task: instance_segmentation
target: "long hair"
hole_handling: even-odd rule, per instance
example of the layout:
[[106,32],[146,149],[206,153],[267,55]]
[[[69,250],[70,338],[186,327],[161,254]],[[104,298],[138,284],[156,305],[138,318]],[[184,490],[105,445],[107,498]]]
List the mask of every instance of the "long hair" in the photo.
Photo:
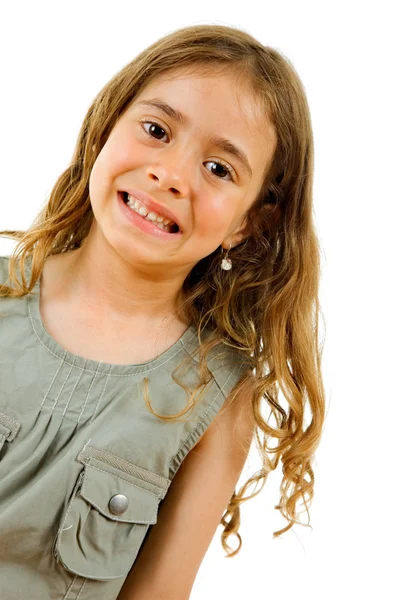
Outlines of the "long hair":
[[[319,307],[320,250],[313,220],[312,190],[314,161],[313,136],[309,108],[303,86],[291,62],[275,49],[263,45],[244,30],[218,25],[197,25],[176,30],[149,46],[114,76],[97,95],[84,118],[70,165],[58,178],[47,201],[27,231],[2,230],[0,234],[19,240],[9,261],[9,276],[15,287],[0,286],[0,297],[21,297],[31,291],[41,274],[47,256],[79,248],[87,235],[94,217],[89,196],[89,178],[94,163],[116,122],[143,87],[159,75],[186,67],[196,73],[229,73],[237,75],[237,81],[249,83],[275,130],[277,142],[273,159],[266,166],[260,191],[247,213],[250,232],[246,240],[229,251],[234,267],[229,271],[219,269],[221,254],[218,249],[198,262],[185,279],[181,292],[180,311],[200,332],[207,325],[213,333],[200,347],[200,372],[203,384],[211,377],[205,362],[208,352],[218,344],[234,349],[248,359],[249,369],[230,393],[227,400],[231,402],[240,394],[246,394],[252,405],[256,424],[254,436],[263,465],[231,498],[222,519],[222,545],[229,557],[238,554],[242,544],[239,528],[241,503],[254,497],[262,490],[268,475],[282,461],[279,510],[288,522],[287,526],[273,534],[276,538],[300,521],[296,503],[302,498],[307,509],[313,499],[314,475],[312,464],[321,437],[325,414],[325,397],[321,373],[321,352],[318,335]],[[272,411],[276,426],[269,425],[262,413],[265,406]],[[227,543],[227,537],[234,534],[240,543],[234,552]],[[25,277],[25,261],[31,258],[31,277],[28,283]],[[260,484],[260,489],[245,497],[250,486]],[[270,449],[267,444],[272,437],[277,439],[276,447]],[[21,274],[21,284],[17,278],[17,268]],[[287,403],[286,411],[282,403],[282,395]],[[306,409],[311,417],[306,425]]]

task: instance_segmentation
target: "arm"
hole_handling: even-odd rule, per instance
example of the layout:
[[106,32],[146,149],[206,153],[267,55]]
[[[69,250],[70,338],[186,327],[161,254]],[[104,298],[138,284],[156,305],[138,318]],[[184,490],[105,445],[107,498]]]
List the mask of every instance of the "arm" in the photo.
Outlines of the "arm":
[[238,396],[234,405],[222,408],[194,448],[190,451],[178,470],[159,509],[157,522],[151,527],[135,562],[116,600],[188,600],[199,568],[235,488],[247,458],[255,426],[251,402],[246,398]]

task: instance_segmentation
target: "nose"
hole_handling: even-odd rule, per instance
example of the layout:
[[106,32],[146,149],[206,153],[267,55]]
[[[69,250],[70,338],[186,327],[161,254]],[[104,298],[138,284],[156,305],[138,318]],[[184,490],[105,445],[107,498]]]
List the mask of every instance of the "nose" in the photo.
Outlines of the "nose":
[[190,186],[189,181],[190,177],[188,164],[185,160],[182,152],[169,150],[168,156],[166,152],[160,157],[159,161],[153,163],[147,167],[147,174],[150,179],[157,181],[160,189],[166,190],[170,190],[175,194],[185,197],[189,196],[189,190]]

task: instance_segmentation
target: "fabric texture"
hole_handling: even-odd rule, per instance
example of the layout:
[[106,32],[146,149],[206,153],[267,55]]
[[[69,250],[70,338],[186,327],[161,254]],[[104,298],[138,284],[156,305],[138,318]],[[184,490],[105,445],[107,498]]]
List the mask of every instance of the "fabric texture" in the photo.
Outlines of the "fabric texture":
[[[156,358],[142,364],[125,365],[104,363],[73,354],[59,345],[44,328],[39,309],[40,285],[38,280],[32,293],[20,299],[0,298],[0,587],[2,600],[15,600],[26,597],[32,600],[112,600],[116,599],[150,527],[157,522],[158,510],[181,463],[215,418],[229,392],[248,367],[240,352],[224,347],[225,355],[213,352],[207,361],[212,377],[200,402],[180,421],[165,422],[149,412],[143,396],[143,378],[149,378],[148,391],[153,410],[164,415],[177,413],[187,404],[187,393],[171,376],[172,371],[198,343],[196,328],[190,326],[176,343]],[[198,361],[195,357],[182,381],[192,389],[199,382]],[[8,255],[0,258],[0,282],[9,284]]]

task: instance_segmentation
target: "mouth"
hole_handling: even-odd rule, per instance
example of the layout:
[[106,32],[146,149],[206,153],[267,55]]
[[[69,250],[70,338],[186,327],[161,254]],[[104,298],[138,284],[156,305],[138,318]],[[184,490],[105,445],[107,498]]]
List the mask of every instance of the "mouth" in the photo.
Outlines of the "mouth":
[[171,234],[175,234],[180,232],[179,225],[168,218],[162,215],[150,210],[138,199],[124,191],[120,191],[121,197],[124,203],[143,220],[151,222],[154,226],[161,230]]

